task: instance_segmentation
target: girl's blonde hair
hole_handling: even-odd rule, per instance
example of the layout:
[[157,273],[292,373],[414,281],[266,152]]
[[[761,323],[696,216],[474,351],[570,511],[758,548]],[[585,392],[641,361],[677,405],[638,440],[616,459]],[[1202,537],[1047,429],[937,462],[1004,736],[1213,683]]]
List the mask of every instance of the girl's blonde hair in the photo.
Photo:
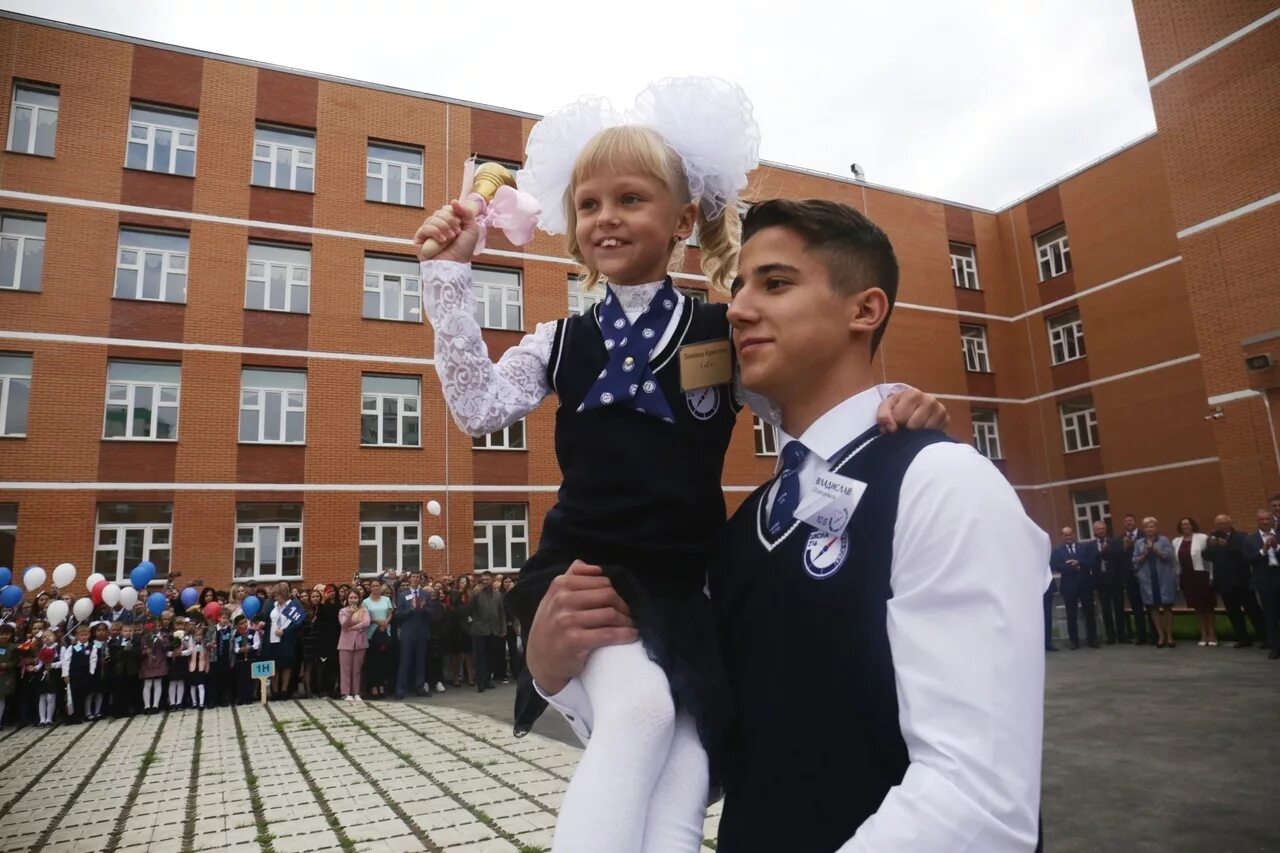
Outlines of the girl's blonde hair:
[[[567,224],[566,245],[568,254],[586,269],[582,288],[587,291],[603,279],[601,273],[587,265],[576,237],[577,218],[574,197],[578,185],[591,176],[606,171],[617,173],[632,171],[651,176],[666,185],[681,206],[691,202],[687,179],[680,155],[654,130],[636,124],[606,128],[591,139],[577,158],[563,201]],[[734,273],[741,241],[741,224],[736,214],[736,200],[730,199],[719,217],[708,218],[700,204],[697,213],[697,230],[701,252],[701,268],[713,287],[727,293],[729,281]]]

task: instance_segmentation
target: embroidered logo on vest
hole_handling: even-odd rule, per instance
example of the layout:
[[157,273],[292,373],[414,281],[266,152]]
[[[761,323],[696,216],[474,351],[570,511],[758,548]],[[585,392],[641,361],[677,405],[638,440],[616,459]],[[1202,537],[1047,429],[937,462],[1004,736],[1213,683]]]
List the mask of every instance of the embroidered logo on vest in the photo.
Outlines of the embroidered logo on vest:
[[719,408],[720,402],[720,395],[718,387],[712,386],[686,392],[686,400],[689,411],[696,418],[700,420],[708,420],[715,416]]
[[842,531],[838,536],[814,529],[810,534],[805,547],[804,556],[805,571],[812,577],[821,580],[835,575],[843,565],[849,553],[849,537],[847,531]]

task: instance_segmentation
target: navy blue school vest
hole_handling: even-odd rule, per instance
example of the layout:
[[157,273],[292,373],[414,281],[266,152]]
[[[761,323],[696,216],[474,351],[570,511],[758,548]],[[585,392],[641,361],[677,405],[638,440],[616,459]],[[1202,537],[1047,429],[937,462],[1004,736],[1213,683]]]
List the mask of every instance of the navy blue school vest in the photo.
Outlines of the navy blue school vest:
[[[763,503],[771,482],[758,488],[728,522],[724,546],[710,573],[709,583],[737,715],[729,740],[718,848],[722,853],[784,849],[790,853],[829,853],[849,839],[905,774],[909,760],[899,724],[894,671],[886,624],[899,490],[906,470],[922,448],[951,439],[936,430],[901,431],[871,439],[846,452],[834,470],[868,485],[842,537],[830,536],[798,521],[776,538],[766,536]],[[790,689],[767,688],[776,673],[787,672]]]
[[539,548],[544,551],[599,564],[617,564],[639,569],[638,575],[664,574],[671,577],[693,573],[699,590],[726,516],[721,481],[723,463],[738,410],[728,384],[687,392],[681,391],[678,349],[689,344],[728,339],[727,305],[699,303],[685,297],[670,341],[650,363],[672,411],[674,424],[617,405],[581,412],[576,410],[608,359],[596,309],[558,322],[547,372],[548,382],[561,400],[556,416],[555,447],[562,478],[557,501],[544,520]]

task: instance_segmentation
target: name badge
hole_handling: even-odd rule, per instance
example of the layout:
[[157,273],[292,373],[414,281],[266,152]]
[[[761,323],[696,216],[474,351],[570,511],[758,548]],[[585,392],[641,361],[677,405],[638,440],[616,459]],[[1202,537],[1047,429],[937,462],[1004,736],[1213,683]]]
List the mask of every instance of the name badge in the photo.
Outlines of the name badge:
[[844,532],[867,487],[866,483],[836,473],[826,473],[816,477],[810,494],[795,511],[795,517],[822,532],[835,536]]
[[684,392],[718,385],[728,384],[732,378],[732,364],[729,340],[723,339],[683,346],[678,351],[680,366],[681,387]]

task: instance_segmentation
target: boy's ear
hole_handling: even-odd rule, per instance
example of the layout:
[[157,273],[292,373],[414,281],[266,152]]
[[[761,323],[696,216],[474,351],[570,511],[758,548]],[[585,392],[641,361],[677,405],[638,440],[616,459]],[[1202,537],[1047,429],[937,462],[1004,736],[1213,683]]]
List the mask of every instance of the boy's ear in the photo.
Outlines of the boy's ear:
[[890,306],[887,294],[881,288],[871,287],[852,295],[850,299],[849,322],[849,330],[854,333],[869,336],[887,320]]

